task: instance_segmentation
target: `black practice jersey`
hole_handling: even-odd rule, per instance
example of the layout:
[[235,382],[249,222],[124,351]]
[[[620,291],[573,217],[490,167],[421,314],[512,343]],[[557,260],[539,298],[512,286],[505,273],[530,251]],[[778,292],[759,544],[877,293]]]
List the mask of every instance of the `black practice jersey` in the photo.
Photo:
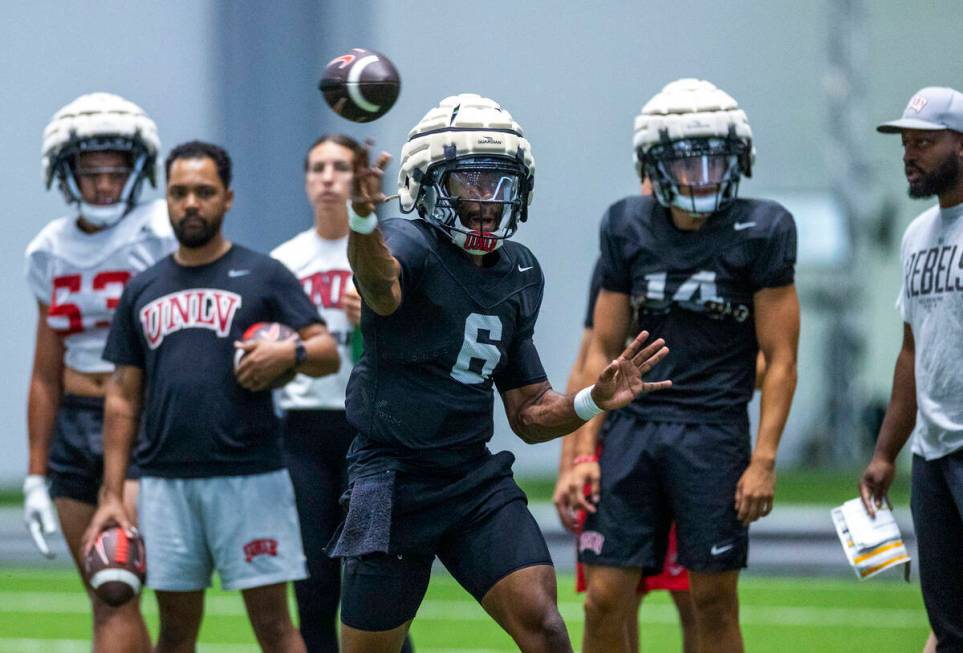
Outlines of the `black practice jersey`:
[[601,230],[601,288],[630,296],[633,318],[630,336],[647,329],[653,337],[665,337],[671,354],[647,375],[650,380],[672,379],[672,389],[642,395],[628,409],[644,419],[680,422],[721,422],[746,419],[746,406],[754,391],[755,361],[758,350],[754,324],[753,295],[761,289],[793,284],[796,255],[796,232],[793,218],[785,208],[772,201],[738,199],[709,219],[699,231],[683,231],[675,228],[668,210],[649,197],[631,196],[613,204],[604,215]]
[[426,221],[395,218],[380,223],[385,240],[401,267],[402,304],[391,316],[381,317],[364,305],[361,325],[365,351],[353,371],[348,385],[346,405],[348,419],[361,433],[353,448],[352,462],[364,464],[371,457],[364,452],[378,450],[376,465],[401,468],[407,460],[415,467],[452,466],[476,454],[493,435],[493,385],[503,392],[547,379],[532,340],[544,286],[542,271],[533,254],[523,245],[509,240],[480,267]]
[[279,434],[270,391],[250,392],[239,386],[234,375],[235,343],[249,326],[258,322],[280,322],[297,330],[322,321],[295,276],[279,261],[234,244],[224,256],[209,264],[191,267],[179,265],[170,255],[132,279],[123,292],[108,337],[104,358],[114,363],[142,368],[144,376],[144,404],[142,414],[142,432],[134,457],[146,476],[181,478],[252,474],[283,468],[278,438]]
[[589,291],[586,313],[583,324],[586,329],[594,329],[594,311],[598,295],[601,289],[602,275],[601,261],[599,258],[595,263],[592,274]]

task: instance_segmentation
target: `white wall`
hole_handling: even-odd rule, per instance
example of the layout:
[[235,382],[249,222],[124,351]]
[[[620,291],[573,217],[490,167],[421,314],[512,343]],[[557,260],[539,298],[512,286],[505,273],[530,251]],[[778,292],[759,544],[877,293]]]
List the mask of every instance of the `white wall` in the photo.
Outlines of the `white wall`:
[[[457,92],[474,91],[498,99],[524,127],[537,159],[536,194],[529,219],[517,236],[536,252],[546,272],[547,289],[535,337],[553,385],[563,387],[577,342],[589,275],[597,246],[597,225],[603,209],[616,198],[636,191],[637,182],[631,161],[631,121],[644,102],[667,82],[685,75],[709,79],[736,97],[751,118],[758,155],[754,178],[742,184],[742,196],[828,194],[831,181],[825,163],[827,113],[824,86],[827,71],[828,17],[827,4],[766,0],[668,2],[629,0],[589,3],[495,0],[479,5],[412,0],[402,3],[367,3],[378,39],[364,44],[390,56],[402,73],[402,95],[393,111],[369,128],[386,150],[397,154],[411,126],[440,98]],[[899,114],[913,91],[927,84],[963,85],[961,66],[955,54],[963,21],[958,0],[935,0],[925,3],[867,2],[871,66],[865,71],[869,86],[869,127]],[[891,305],[899,284],[898,251],[893,247],[876,254],[867,301],[866,369],[853,381],[865,384],[868,393],[886,395],[901,328]],[[801,456],[804,437],[820,424],[824,390],[821,373],[827,319],[811,304],[804,304],[799,390],[782,449],[786,460]],[[879,180],[865,193],[874,206],[890,195],[901,211],[896,235],[922,205],[904,202],[898,142],[888,141],[870,129],[864,137],[879,170]],[[557,442],[528,448],[511,435],[503,418],[498,420],[494,448],[511,448],[519,458],[516,470],[550,470],[557,461]],[[802,295],[815,286],[819,278],[801,265],[797,281]],[[800,223],[800,238],[817,237],[815,225]]]
[[[41,133],[54,111],[81,94],[100,90],[118,93],[141,105],[159,126],[164,156],[171,145],[196,137],[219,139],[219,123],[211,92],[212,5],[202,2],[127,2],[119,0],[73,1],[6,2],[0,10],[0,78],[4,87],[0,103],[0,168],[4,238],[0,240],[0,297],[8,315],[0,348],[0,359],[5,362],[3,382],[6,391],[0,394],[0,444],[0,484],[18,484],[26,468],[26,393],[33,349],[36,309],[23,277],[23,253],[27,244],[46,222],[66,212],[58,191],[44,192],[40,161]],[[147,188],[144,197],[156,195],[156,191]]]
[[[749,114],[759,154],[755,178],[742,186],[743,195],[826,193],[831,183],[824,162],[827,115],[824,93],[829,2],[803,3],[787,0],[694,0],[676,3],[642,0],[578,3],[547,0],[492,0],[482,3],[377,0],[331,1],[321,4],[322,25],[317,35],[321,61],[305,59],[290,75],[313,80],[326,61],[348,45],[374,48],[390,56],[402,73],[402,94],[394,110],[375,124],[359,126],[331,117],[311,83],[292,102],[316,101],[318,126],[376,138],[378,145],[397,155],[410,127],[444,95],[476,91],[500,100],[526,129],[537,159],[537,190],[530,220],[517,235],[539,256],[547,276],[546,296],[536,338],[552,382],[562,386],[577,343],[590,268],[596,252],[598,219],[608,202],[637,189],[631,161],[631,121],[645,100],[674,78],[691,75],[710,79],[736,97]],[[224,114],[239,112],[225,87],[246,85],[244,70],[224,65],[225,17],[245,11],[244,0],[233,0],[234,14],[213,0],[160,2],[58,1],[5,2],[0,10],[0,77],[5,91],[0,106],[0,155],[6,238],[0,241],[1,300],[11,313],[2,347],[7,392],[0,396],[1,444],[0,483],[17,483],[25,466],[25,399],[36,314],[22,276],[22,249],[43,224],[64,211],[59,196],[42,190],[39,157],[41,131],[55,109],[84,92],[109,89],[140,103],[157,121],[165,147],[193,137],[234,142],[245,135],[225,134]],[[868,126],[899,114],[912,92],[924,85],[945,84],[963,88],[963,67],[957,54],[963,19],[959,0],[932,0],[922,3],[866,1],[869,19]],[[868,362],[857,380],[873,392],[886,394],[901,327],[891,305],[899,283],[897,251],[893,247],[877,252],[865,277],[872,280],[866,308]],[[819,415],[820,366],[826,318],[804,306],[799,398],[786,435],[785,453],[792,454]],[[864,137],[878,177],[865,196],[873,207],[892,197],[899,213],[897,233],[926,203],[905,201],[898,142],[869,130]],[[519,470],[550,470],[556,463],[557,445],[523,446],[500,418],[494,447],[511,447],[519,457]],[[304,30],[292,30],[290,41],[266,24],[263,34],[244,32],[254,48],[304,47]],[[289,236],[290,222],[262,215],[265,248]],[[256,111],[285,100],[275,95],[297,85],[279,83]],[[800,269],[800,291],[815,284],[816,275]],[[250,74],[263,82],[266,73],[253,55]],[[250,134],[252,140],[266,140],[284,125]],[[259,5],[259,21],[282,20],[270,11]],[[239,166],[265,165],[244,155]],[[241,197],[258,192],[257,187],[238,188]],[[801,238],[813,226],[800,223]]]

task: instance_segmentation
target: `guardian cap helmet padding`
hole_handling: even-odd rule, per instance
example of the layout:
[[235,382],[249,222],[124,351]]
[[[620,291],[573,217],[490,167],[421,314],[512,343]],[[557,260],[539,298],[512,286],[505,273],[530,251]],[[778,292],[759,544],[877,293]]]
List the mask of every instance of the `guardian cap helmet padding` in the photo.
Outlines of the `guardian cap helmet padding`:
[[[45,185],[49,189],[55,177],[68,203],[76,204],[84,218],[96,226],[105,227],[115,224],[136,204],[144,178],[156,187],[156,159],[160,145],[156,125],[139,106],[119,96],[107,93],[92,93],[79,97],[56,112],[43,133],[42,157]],[[95,151],[116,151],[129,153],[131,170],[118,202],[109,206],[91,205],[84,202],[77,181],[75,169],[77,155]]]
[[408,140],[402,149],[398,184],[401,207],[405,213],[417,209],[420,216],[446,233],[455,244],[471,254],[485,254],[493,251],[516,232],[518,223],[526,220],[534,183],[534,157],[521,128],[498,103],[475,94],[463,94],[445,98],[410,131]]
[[[641,176],[650,178],[656,199],[665,207],[674,206],[688,213],[704,217],[717,211],[736,198],[741,174],[750,177],[755,156],[750,125],[746,116],[732,97],[709,82],[695,79],[681,79],[670,83],[644,105],[634,124],[635,169]],[[682,193],[679,187],[685,187],[689,192]]]

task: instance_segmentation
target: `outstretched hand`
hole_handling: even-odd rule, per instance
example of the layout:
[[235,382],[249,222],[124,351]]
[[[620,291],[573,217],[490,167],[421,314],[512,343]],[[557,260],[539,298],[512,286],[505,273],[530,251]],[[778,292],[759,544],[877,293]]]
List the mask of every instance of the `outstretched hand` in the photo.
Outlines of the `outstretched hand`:
[[368,164],[368,143],[365,144],[364,156],[357,156],[354,174],[352,204],[352,208],[356,214],[362,217],[366,217],[376,210],[376,206],[390,199],[382,191],[382,181],[385,169],[392,159],[391,155],[384,151],[379,154],[373,166]]
[[599,376],[592,391],[592,398],[598,407],[607,411],[619,409],[629,404],[640,394],[666,389],[673,385],[670,380],[652,382],[644,381],[643,377],[655,367],[669,352],[664,340],[660,338],[643,347],[650,334],[646,331],[642,331],[615,360],[608,365]]

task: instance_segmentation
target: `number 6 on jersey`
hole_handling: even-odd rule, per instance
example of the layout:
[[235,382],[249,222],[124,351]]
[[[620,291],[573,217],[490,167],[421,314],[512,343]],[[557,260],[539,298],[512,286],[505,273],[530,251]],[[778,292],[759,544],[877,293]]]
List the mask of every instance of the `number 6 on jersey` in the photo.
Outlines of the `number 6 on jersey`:
[[[475,384],[482,383],[488,380],[500,361],[501,353],[497,346],[491,342],[501,342],[502,332],[502,325],[499,316],[470,313],[466,320],[464,336],[464,341],[455,364],[450,373],[451,377],[464,384]],[[489,342],[478,342],[482,331],[487,332]],[[484,361],[481,370],[477,372],[477,363],[473,368],[472,363],[478,360]]]

